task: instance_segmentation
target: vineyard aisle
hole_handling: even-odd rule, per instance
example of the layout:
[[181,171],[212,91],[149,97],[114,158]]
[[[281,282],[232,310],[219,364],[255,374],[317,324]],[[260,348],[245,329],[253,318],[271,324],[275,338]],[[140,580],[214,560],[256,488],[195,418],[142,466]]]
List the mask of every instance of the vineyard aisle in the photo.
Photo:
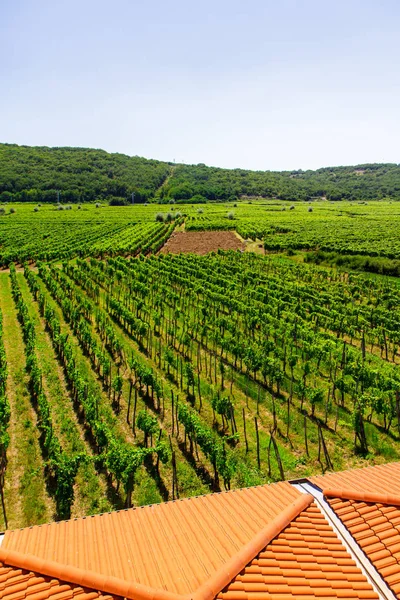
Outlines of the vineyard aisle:
[[[83,432],[73,408],[72,400],[69,396],[62,369],[57,360],[50,337],[46,331],[44,319],[40,317],[38,306],[33,300],[26,281],[23,275],[18,275],[18,281],[24,299],[27,304],[36,329],[38,362],[43,375],[43,388],[51,404],[51,411],[56,433],[62,444],[63,449],[71,455],[82,453],[92,456],[92,453],[89,445],[85,440]],[[77,475],[75,487],[75,498],[72,508],[71,517],[86,515],[107,511],[112,508],[106,497],[106,483],[103,476],[99,477],[96,473],[93,462],[89,461],[81,464]]]
[[[31,404],[29,391],[27,387],[28,378],[25,369],[25,359],[24,344],[15,306],[11,293],[11,285],[9,274],[0,273],[0,305],[3,312],[4,343],[8,367],[7,392],[10,404],[11,414],[9,429],[10,445],[7,454],[8,462],[5,478],[5,501],[9,528],[23,527],[47,522],[53,519],[54,505],[47,493],[44,476],[44,467],[39,445],[38,432],[35,412]],[[1,515],[1,526],[4,530],[3,514]]]

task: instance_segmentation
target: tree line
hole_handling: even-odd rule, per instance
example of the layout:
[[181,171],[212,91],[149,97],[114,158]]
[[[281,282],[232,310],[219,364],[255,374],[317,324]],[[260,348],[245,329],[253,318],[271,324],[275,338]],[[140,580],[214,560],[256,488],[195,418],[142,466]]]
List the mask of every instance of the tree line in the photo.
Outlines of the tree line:
[[20,146],[13,144],[0,144],[0,202],[55,202],[59,199],[68,203],[79,203],[105,199],[113,205],[121,205],[133,202],[159,201],[167,203],[172,201],[198,203],[213,200],[234,200],[244,196],[252,197],[256,196],[286,200],[309,200],[315,198],[326,198],[332,200],[367,200],[387,198],[400,199],[400,165],[387,163],[325,168],[314,170],[301,170],[280,172],[217,168],[204,165],[175,165],[165,162],[120,154],[110,154],[102,150],[79,148],[56,148]]

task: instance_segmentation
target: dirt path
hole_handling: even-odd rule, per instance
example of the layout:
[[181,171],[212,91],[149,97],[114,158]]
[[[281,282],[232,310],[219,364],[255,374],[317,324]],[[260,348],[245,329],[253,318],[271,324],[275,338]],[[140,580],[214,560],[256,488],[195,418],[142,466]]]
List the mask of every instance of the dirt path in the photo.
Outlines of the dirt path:
[[[39,444],[36,416],[31,404],[29,391],[27,387],[28,379],[25,369],[25,355],[22,334],[17,318],[17,313],[11,293],[11,283],[8,275],[0,273],[0,304],[3,314],[4,343],[8,367],[7,392],[10,404],[11,414],[9,427],[10,443],[7,454],[8,462],[5,479],[5,501],[9,528],[25,527],[50,521],[53,517],[54,511],[54,505],[47,493],[44,475],[44,466]],[[2,527],[4,527],[4,521],[1,517]]]
[[155,197],[158,198],[160,198],[161,194],[161,190],[165,187],[166,187],[173,175],[177,167],[175,166],[171,166],[170,172],[159,187],[157,189],[155,193]]

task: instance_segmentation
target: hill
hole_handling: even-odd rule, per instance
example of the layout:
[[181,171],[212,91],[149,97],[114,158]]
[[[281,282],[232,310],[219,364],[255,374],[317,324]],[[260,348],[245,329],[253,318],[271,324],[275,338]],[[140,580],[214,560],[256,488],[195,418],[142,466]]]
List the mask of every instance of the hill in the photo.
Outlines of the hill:
[[99,199],[128,198],[135,192],[135,200],[143,202],[153,196],[170,172],[170,167],[167,163],[119,154],[110,154],[102,150],[78,148],[61,148],[33,147],[4,144],[0,144],[0,200],[5,201],[55,202],[57,195],[57,190],[61,190],[61,197],[64,202],[87,202]]
[[274,197],[285,200],[309,200],[315,198],[326,198],[332,200],[366,200],[386,198],[400,200],[400,164],[369,164],[354,166],[323,168],[317,170],[279,172],[216,168],[203,165],[179,165],[120,154],[111,154],[101,150],[78,148],[56,148],[20,146],[12,144],[0,144],[0,201],[54,202],[57,197],[57,190],[61,191],[61,199],[65,202],[84,202],[107,199],[113,203],[127,202],[135,191],[135,202],[143,202],[153,199],[163,202],[176,201],[204,202],[208,200],[234,200],[243,196]]

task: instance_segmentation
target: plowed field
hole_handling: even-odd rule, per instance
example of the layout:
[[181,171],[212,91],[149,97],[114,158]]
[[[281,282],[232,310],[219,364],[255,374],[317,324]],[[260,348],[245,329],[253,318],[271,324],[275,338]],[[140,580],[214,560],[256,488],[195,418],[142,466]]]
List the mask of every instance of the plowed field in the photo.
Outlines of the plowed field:
[[174,232],[160,252],[167,253],[195,253],[201,255],[220,249],[226,250],[233,249],[231,250],[245,249],[245,245],[233,232],[225,231],[203,231],[199,232],[191,231],[189,232],[184,231]]

